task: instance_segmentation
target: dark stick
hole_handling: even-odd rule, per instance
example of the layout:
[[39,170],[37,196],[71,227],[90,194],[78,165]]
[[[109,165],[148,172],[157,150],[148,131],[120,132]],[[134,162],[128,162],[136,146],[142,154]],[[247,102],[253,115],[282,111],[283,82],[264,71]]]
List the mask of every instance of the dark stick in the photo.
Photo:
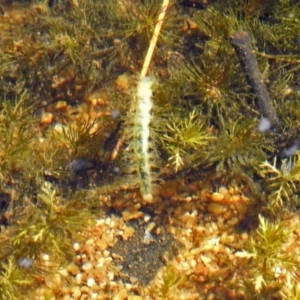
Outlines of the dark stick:
[[257,60],[253,52],[251,37],[247,32],[243,31],[236,31],[230,39],[231,43],[235,49],[239,59],[244,69],[245,74],[248,82],[252,88],[257,99],[259,108],[264,117],[268,118],[272,124],[272,127],[279,128],[279,120],[270,98],[265,84],[262,79],[258,66]]

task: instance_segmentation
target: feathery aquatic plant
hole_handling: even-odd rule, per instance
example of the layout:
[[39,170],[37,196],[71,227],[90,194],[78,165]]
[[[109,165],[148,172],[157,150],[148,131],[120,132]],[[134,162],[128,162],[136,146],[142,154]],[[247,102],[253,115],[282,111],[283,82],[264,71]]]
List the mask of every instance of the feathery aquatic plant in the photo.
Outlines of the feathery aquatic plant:
[[207,146],[214,138],[208,131],[204,122],[196,111],[191,111],[188,116],[172,115],[168,117],[164,124],[160,129],[162,134],[156,135],[162,144],[164,150],[168,153],[169,161],[176,171],[194,164],[204,163],[205,159],[207,156]]
[[54,262],[62,258],[64,260],[68,257],[73,254],[72,241],[80,238],[79,232],[89,225],[93,224],[93,217],[89,212],[84,201],[71,201],[65,202],[49,182],[44,182],[37,196],[37,203],[29,202],[24,210],[22,218],[20,216],[19,224],[11,238],[11,242],[14,249],[14,254],[18,257],[31,257],[38,262],[41,254],[48,254]]
[[[269,299],[277,295],[281,288],[284,287],[287,282],[289,276],[295,277],[294,273],[297,266],[296,258],[293,252],[289,253],[285,251],[285,246],[291,233],[285,223],[280,221],[272,222],[260,215],[259,216],[259,225],[254,235],[250,241],[248,249],[238,252],[237,251],[237,256],[249,260],[247,267],[251,275],[243,279],[246,288],[249,294],[254,295],[256,299]],[[277,279],[281,276],[281,280]]]
[[285,204],[289,204],[294,203],[299,198],[295,195],[299,188],[300,178],[300,158],[298,154],[296,156],[284,159],[279,163],[277,162],[277,158],[274,158],[273,165],[267,161],[260,163],[259,173],[262,177],[264,182],[264,186],[266,186],[268,204],[272,209],[281,207]]

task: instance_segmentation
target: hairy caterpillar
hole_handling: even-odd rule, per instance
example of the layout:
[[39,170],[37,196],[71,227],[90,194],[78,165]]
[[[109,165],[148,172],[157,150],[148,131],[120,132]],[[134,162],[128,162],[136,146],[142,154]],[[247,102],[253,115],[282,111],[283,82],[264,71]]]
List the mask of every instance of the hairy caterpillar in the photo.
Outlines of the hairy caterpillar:
[[152,87],[154,80],[149,76],[141,79],[138,84],[137,91],[137,99],[135,116],[134,125],[134,149],[135,161],[138,175],[139,179],[139,184],[142,197],[145,201],[150,202],[153,200],[151,184],[151,169],[149,161],[149,137],[150,133],[149,126],[151,119],[151,111],[153,103],[152,100]]

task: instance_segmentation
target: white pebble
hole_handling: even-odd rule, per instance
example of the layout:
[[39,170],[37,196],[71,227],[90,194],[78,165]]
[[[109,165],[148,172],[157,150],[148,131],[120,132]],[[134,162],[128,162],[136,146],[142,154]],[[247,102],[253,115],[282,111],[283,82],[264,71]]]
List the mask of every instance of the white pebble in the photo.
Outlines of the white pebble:
[[101,225],[104,224],[105,220],[103,219],[97,219],[96,221],[97,225]]
[[34,262],[32,258],[28,257],[22,257],[17,260],[17,265],[22,268],[25,269],[27,269],[33,267]]
[[268,118],[264,117],[262,118],[261,119],[258,125],[258,130],[263,133],[271,129],[272,125],[271,121]]
[[47,254],[43,254],[42,256],[43,260],[48,261],[50,260],[50,256]]
[[298,151],[299,147],[299,143],[296,141],[293,145],[287,148],[283,151],[283,155],[284,157],[288,157],[292,156]]
[[83,263],[82,269],[85,271],[91,270],[93,266],[92,267],[92,263],[88,262],[84,264]]
[[76,251],[77,251],[81,248],[80,247],[79,243],[75,242],[73,245],[73,249]]
[[61,133],[63,132],[64,126],[60,123],[56,123],[53,127],[54,131]]
[[87,282],[87,286],[91,287],[96,284],[96,283],[94,279],[95,278],[88,278]]
[[143,243],[146,244],[150,244],[150,243],[155,241],[154,237],[152,236],[150,232],[146,230],[145,233],[143,240]]
[[150,220],[151,216],[149,214],[145,214],[144,217],[144,221],[147,222]]

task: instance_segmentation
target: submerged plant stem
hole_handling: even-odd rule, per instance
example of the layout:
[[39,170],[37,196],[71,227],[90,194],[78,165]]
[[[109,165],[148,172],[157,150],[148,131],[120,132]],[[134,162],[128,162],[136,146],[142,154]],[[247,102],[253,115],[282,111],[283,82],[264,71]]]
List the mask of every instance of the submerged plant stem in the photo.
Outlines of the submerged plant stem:
[[276,113],[275,109],[273,106],[270,98],[265,84],[262,79],[258,66],[257,60],[253,52],[252,44],[250,35],[245,31],[238,31],[233,34],[230,40],[231,43],[234,47],[241,63],[244,69],[244,72],[246,76],[248,81],[252,88],[257,98],[259,107],[262,114],[269,119],[274,127],[279,127],[279,120]]
[[151,60],[158,38],[161,28],[166,12],[167,9],[169,4],[169,0],[164,0],[162,5],[162,9],[158,17],[158,20],[154,30],[153,36],[152,36],[148,50],[143,66],[140,76],[141,79],[145,77],[147,73]]

